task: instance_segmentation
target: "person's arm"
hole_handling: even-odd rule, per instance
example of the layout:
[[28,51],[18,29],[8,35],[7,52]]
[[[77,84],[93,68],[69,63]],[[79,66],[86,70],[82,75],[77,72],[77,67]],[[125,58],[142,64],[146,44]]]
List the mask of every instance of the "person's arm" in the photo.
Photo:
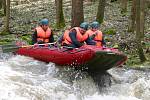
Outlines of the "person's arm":
[[93,40],[94,40],[95,36],[99,33],[97,33],[97,32],[89,37]]
[[50,37],[49,36],[49,41],[50,43],[54,42],[53,32],[52,30]]
[[104,39],[104,35],[102,38],[102,45],[104,45],[105,47],[106,43]]
[[37,31],[35,29],[35,31],[32,35],[32,44],[38,43],[37,42]]
[[76,30],[74,30],[70,32],[69,35],[71,39],[73,44],[77,47],[81,47],[82,45],[76,38],[76,33],[77,35]]
[[96,45],[96,42],[94,41],[88,36],[88,38],[84,41],[89,45]]
[[58,43],[60,43],[61,44],[63,40],[64,34],[62,34],[58,39]]
[[96,34],[94,34],[89,37],[92,41],[95,37],[96,35]]

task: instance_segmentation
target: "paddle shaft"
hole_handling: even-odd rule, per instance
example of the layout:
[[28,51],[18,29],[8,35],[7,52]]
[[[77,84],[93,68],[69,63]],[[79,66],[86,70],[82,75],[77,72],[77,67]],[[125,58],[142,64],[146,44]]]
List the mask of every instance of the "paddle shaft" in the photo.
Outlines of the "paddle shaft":
[[0,48],[0,52],[4,53],[9,52],[13,52],[19,49],[20,48],[32,47],[37,45],[38,46],[51,45],[55,44],[56,42],[52,43],[50,43],[40,44],[28,45],[24,45],[20,46],[12,44],[13,45],[7,44],[9,45],[1,45]]

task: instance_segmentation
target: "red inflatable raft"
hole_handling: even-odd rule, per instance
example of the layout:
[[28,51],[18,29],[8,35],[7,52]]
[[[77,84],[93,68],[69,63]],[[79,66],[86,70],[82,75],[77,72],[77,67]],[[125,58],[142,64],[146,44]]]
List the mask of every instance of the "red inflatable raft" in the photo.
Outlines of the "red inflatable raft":
[[19,48],[16,52],[17,54],[27,56],[32,57],[38,60],[43,61],[49,63],[47,62],[52,62],[58,65],[63,66],[69,66],[74,67],[72,66],[79,68],[83,68],[83,67],[88,69],[92,71],[98,70],[97,71],[107,70],[113,67],[122,65],[127,59],[127,56],[120,52],[116,49],[108,48],[101,48],[94,46],[89,45],[85,45],[79,48],[73,48],[63,47],[59,48],[54,46],[50,47],[27,47]]

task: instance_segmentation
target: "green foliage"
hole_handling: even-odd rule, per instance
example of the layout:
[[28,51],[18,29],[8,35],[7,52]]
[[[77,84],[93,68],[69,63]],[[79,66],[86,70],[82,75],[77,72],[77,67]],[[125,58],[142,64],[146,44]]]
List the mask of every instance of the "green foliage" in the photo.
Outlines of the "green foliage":
[[4,15],[4,14],[0,9],[0,17],[3,17]]
[[119,48],[119,46],[116,42],[113,46],[113,48]]
[[5,44],[10,43],[14,40],[9,38],[5,38],[0,40],[0,45],[1,45]]
[[103,22],[103,18],[100,18],[95,20],[98,21],[101,25]]
[[127,15],[127,11],[123,10],[122,9],[121,14],[123,17]]
[[145,41],[143,41],[143,45],[144,43],[146,47],[150,47],[150,43],[149,38],[150,40],[150,34],[145,34]]
[[126,54],[128,55],[128,59],[126,63],[128,67],[129,66],[134,68],[135,67],[149,66],[150,64],[150,55],[148,53],[146,54],[145,55],[147,59],[148,60],[143,63],[142,64],[139,58],[138,54]]
[[0,35],[9,35],[11,33],[4,30],[0,33]]
[[29,34],[25,34],[27,35],[24,35],[20,38],[23,40],[28,42],[26,43],[32,44],[31,37],[31,35]]
[[150,3],[147,5],[148,9],[150,9]]
[[139,58],[138,55],[129,55],[128,53],[128,57],[127,64],[129,66],[133,66],[141,63]]
[[9,42],[4,42],[6,41],[2,42],[0,40],[0,45],[3,45],[8,43]]
[[150,47],[150,41],[148,42],[144,42],[144,43],[146,47]]
[[116,34],[116,30],[112,28],[105,30],[104,33],[105,34],[111,35],[115,35]]
[[146,39],[147,38],[150,38],[150,34],[145,34]]
[[106,42],[112,42],[112,38],[109,36],[105,36],[104,39]]
[[55,27],[58,29],[64,28],[65,26],[65,22],[61,22],[63,23],[56,23]]

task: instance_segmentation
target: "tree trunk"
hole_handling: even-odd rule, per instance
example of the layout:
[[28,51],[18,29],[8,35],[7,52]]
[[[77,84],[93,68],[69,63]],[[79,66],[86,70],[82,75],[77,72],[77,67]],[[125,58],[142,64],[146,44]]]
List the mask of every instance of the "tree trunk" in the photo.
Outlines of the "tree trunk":
[[3,4],[4,14],[6,17],[6,0],[3,0]]
[[121,0],[121,13],[123,14],[127,12],[127,4],[128,0]]
[[83,6],[83,0],[72,0],[72,20],[71,27],[79,26],[84,20]]
[[150,8],[150,0],[146,0],[146,7]]
[[92,2],[96,2],[98,0],[86,0]]
[[100,23],[102,23],[104,18],[104,12],[105,8],[106,0],[99,0],[99,2],[98,9],[97,16],[96,20]]
[[142,41],[144,38],[144,31],[145,17],[145,0],[141,0],[140,4],[141,2],[141,11],[140,15],[141,14],[140,19],[141,23],[140,21],[140,29]]
[[3,2],[2,4],[3,0],[0,0],[0,9],[2,9],[2,6]]
[[56,27],[59,28],[63,28],[65,26],[65,22],[63,12],[63,7],[62,2],[63,4],[62,0],[55,0],[56,8]]
[[128,30],[129,32],[133,32],[134,34],[135,27],[135,23],[136,9],[136,0],[132,0],[132,4],[131,13],[129,21],[129,25]]
[[5,32],[9,32],[9,23],[10,11],[10,0],[6,0],[6,6],[7,4],[6,9],[6,17],[5,28]]
[[141,8],[140,4],[140,0],[136,0],[136,39],[138,52],[141,62],[144,62],[146,59],[144,55],[144,54],[141,42],[141,38],[140,25],[140,21],[141,23],[140,19],[140,15],[141,9],[139,8]]
[[118,0],[116,0],[111,0],[111,2],[114,2]]

